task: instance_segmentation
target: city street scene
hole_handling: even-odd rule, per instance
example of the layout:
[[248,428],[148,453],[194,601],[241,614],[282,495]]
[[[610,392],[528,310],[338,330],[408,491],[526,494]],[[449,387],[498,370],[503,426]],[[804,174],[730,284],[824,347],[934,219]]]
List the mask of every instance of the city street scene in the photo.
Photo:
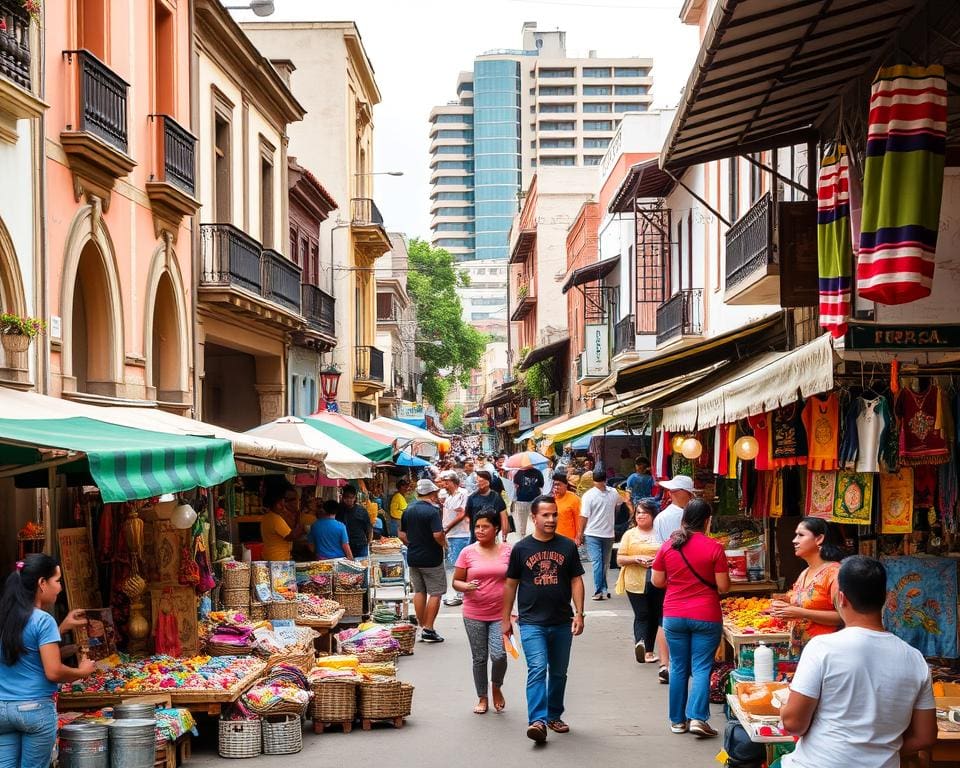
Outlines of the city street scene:
[[0,0],[0,768],[157,768],[388,763],[404,767],[659,765],[743,768],[934,768],[960,765],[960,4],[954,0],[159,0]]

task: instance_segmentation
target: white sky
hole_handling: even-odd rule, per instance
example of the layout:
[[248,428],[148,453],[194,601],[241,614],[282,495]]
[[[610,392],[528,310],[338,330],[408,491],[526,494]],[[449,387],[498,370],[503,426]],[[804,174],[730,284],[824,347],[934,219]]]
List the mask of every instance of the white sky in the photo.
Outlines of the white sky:
[[[681,24],[678,14],[683,0],[441,0],[276,0],[275,20],[355,20],[374,68],[383,101],[374,109],[375,139],[375,171],[404,171],[404,177],[376,176],[375,197],[389,229],[429,239],[429,190],[428,119],[431,108],[454,99],[457,73],[471,68],[474,56],[494,48],[520,48],[522,22],[535,20],[540,28],[566,30],[568,55],[584,57],[591,48],[601,56],[638,56],[654,58],[654,106],[675,106],[695,60],[698,47],[697,28]],[[237,13],[238,21],[255,18],[250,13]]]

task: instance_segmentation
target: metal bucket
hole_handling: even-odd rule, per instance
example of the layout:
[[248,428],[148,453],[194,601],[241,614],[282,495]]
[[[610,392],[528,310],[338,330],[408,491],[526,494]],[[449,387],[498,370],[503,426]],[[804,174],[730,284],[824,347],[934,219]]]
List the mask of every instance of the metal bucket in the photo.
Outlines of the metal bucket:
[[154,719],[155,715],[155,706],[154,704],[131,701],[116,705],[113,709],[113,716],[115,720],[126,719]]
[[153,768],[156,754],[155,719],[120,719],[110,725],[110,768]]
[[107,726],[89,723],[77,723],[63,726],[59,732],[59,764],[61,768],[108,768],[108,733]]

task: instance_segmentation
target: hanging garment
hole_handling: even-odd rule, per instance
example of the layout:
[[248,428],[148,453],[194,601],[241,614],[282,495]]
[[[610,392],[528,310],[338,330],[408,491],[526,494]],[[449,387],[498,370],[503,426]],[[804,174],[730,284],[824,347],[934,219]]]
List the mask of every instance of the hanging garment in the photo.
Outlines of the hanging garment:
[[735,450],[735,446],[737,438],[737,428],[735,424],[727,425],[727,455],[728,463],[726,473],[727,479],[737,479],[738,459]]
[[837,482],[831,521],[836,523],[847,524],[869,525],[871,520],[873,495],[873,483],[874,475],[870,473],[840,471],[837,476]]
[[890,425],[891,420],[886,399],[882,395],[870,399],[866,399],[862,397],[857,399],[857,409],[856,426],[858,446],[855,468],[856,472],[879,472],[880,468],[879,458],[886,431]]
[[770,491],[769,514],[771,518],[779,518],[783,516],[784,510],[784,480],[782,471],[777,471],[774,476]]
[[670,433],[664,430],[660,431],[655,453],[655,460],[653,470],[654,478],[658,480],[669,479],[669,459],[671,454],[670,437]]
[[839,416],[839,402],[836,392],[821,396],[812,396],[807,400],[802,412],[802,420],[806,432],[808,456],[807,463],[808,468],[816,470],[827,470],[836,469],[838,464]]
[[850,314],[851,278],[853,256],[850,224],[849,191],[849,169],[846,148],[840,144],[833,153],[828,153],[822,158],[818,179],[818,205],[817,228],[818,237],[819,299],[820,325],[829,331],[834,338],[842,337],[846,333],[847,323]]
[[904,467],[897,473],[881,473],[879,477],[881,508],[881,534],[900,534],[912,532],[913,528],[914,477],[912,468]]
[[808,441],[800,407],[794,403],[776,410],[772,413],[771,426],[771,467],[775,469],[790,466],[807,464]]
[[805,515],[829,520],[833,517],[833,511],[836,487],[837,471],[809,471],[807,475],[807,486]]
[[840,409],[842,426],[838,459],[838,468],[853,469],[859,449],[856,421],[859,407],[858,398],[846,402],[846,393],[844,393],[845,404],[841,404]]
[[758,443],[759,450],[754,462],[754,469],[758,471],[770,470],[771,456],[771,442],[770,435],[771,415],[768,413],[764,413],[753,416],[749,416],[747,420],[749,425],[753,431],[753,435]]
[[872,85],[864,176],[862,228],[857,266],[858,294],[866,299],[886,304],[904,304],[930,295],[934,270],[944,174],[947,113],[947,87],[942,65],[927,67],[896,66],[880,69]]
[[715,450],[713,454],[713,465],[712,470],[714,475],[725,475],[728,449],[726,426],[722,424],[717,424],[714,430],[715,434],[714,438]]
[[935,465],[948,462],[949,454],[942,430],[942,418],[939,386],[931,385],[922,396],[907,387],[902,388],[897,400],[897,415],[900,420],[900,458],[903,464],[913,466],[925,464]]
[[956,517],[958,498],[958,485],[957,481],[958,463],[956,453],[953,453],[949,462],[938,467],[938,506],[941,522],[945,530],[952,533],[956,533]]
[[751,516],[755,519],[759,520],[768,516],[771,498],[771,487],[775,479],[775,473],[771,471],[756,472],[757,481],[754,489],[753,502],[751,506]]
[[935,507],[937,492],[937,480],[938,476],[937,467],[930,465],[920,465],[913,468],[913,504],[915,508],[924,512]]
[[883,623],[885,628],[929,657],[957,658],[958,654],[957,623],[957,561],[951,558],[915,557],[884,557],[882,561],[886,569],[888,596],[884,606]]

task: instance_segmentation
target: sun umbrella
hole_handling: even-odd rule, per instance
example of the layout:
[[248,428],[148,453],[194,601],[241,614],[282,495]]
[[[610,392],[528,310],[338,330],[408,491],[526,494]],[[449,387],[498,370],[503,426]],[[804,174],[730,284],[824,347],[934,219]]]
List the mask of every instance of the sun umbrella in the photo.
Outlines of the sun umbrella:
[[517,470],[532,467],[539,469],[545,468],[548,462],[548,458],[540,453],[533,451],[524,451],[511,455],[504,463],[504,469]]
[[395,461],[395,465],[402,467],[420,468],[429,466],[429,462],[412,455],[406,451],[401,451],[398,455]]
[[309,426],[361,454],[371,461],[376,462],[387,462],[392,461],[395,451],[393,441],[388,438],[373,437],[367,433],[331,420],[311,417],[304,417],[304,422]]
[[372,461],[362,454],[335,438],[295,417],[283,417],[250,430],[244,434],[289,442],[325,452],[325,474],[330,478],[349,479],[372,476]]

